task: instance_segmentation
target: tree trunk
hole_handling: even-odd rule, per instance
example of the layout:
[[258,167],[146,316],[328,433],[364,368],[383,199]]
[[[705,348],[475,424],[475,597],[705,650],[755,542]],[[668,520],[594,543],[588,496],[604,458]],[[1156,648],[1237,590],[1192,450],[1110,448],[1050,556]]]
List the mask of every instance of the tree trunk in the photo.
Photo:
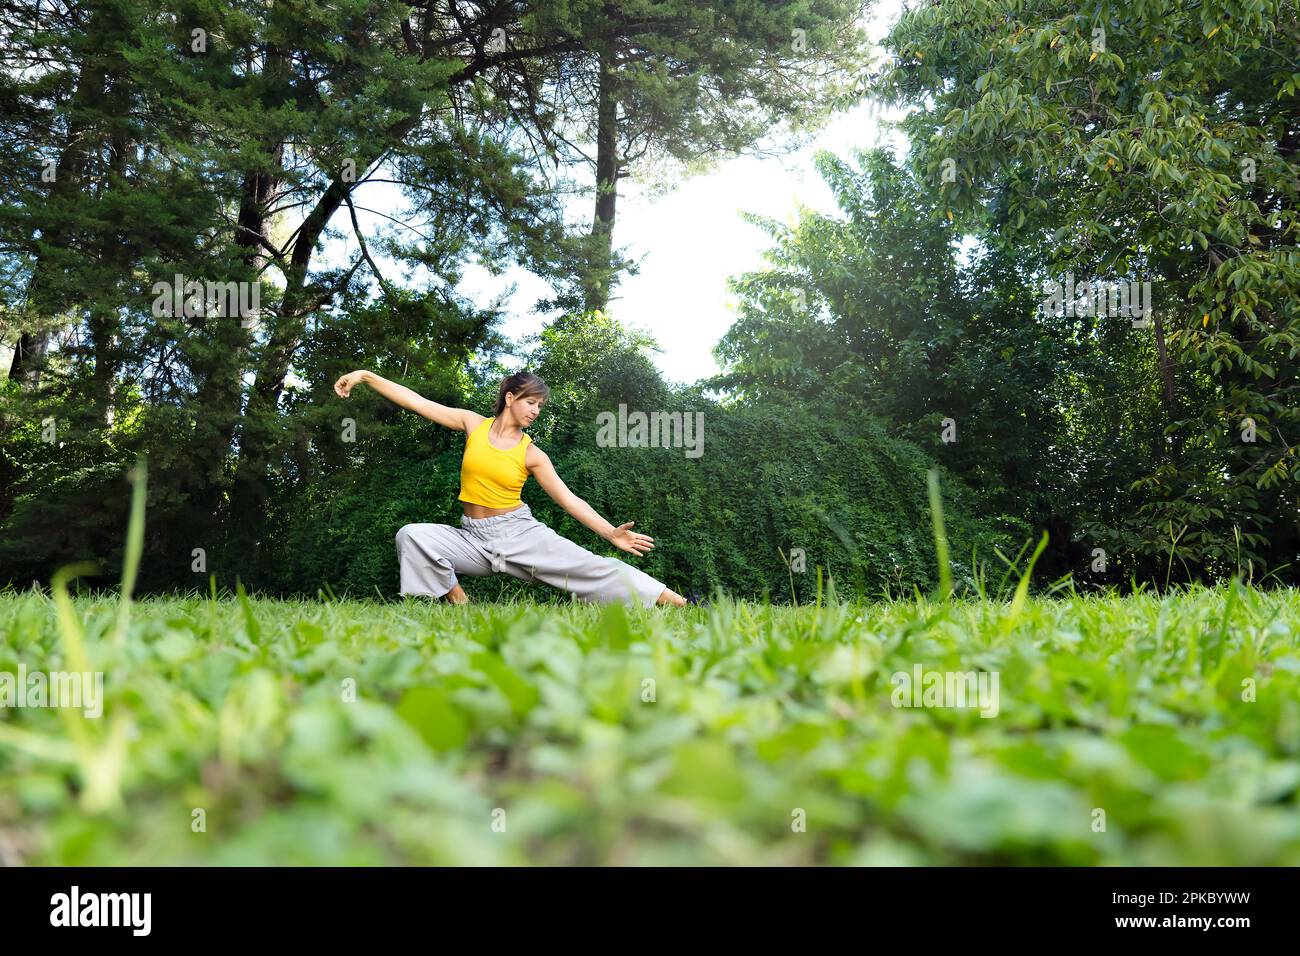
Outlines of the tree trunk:
[[92,308],[88,323],[91,334],[94,365],[92,383],[92,393],[89,399],[89,411],[94,427],[111,425],[111,412],[113,401],[113,387],[121,360],[121,351],[118,346],[117,333],[120,323],[116,310],[111,306],[97,306]]
[[[195,456],[200,487],[206,510],[215,516],[225,491],[227,461],[238,424],[243,396],[243,375],[247,363],[251,335],[239,316],[222,316],[207,328],[219,349],[203,371],[195,400],[196,439]],[[237,219],[240,229],[234,244],[243,250],[242,263],[260,277],[269,257],[259,239],[268,237],[267,211],[280,182],[279,174],[258,172],[245,175]],[[270,146],[277,165],[283,161],[283,143]]]
[[[122,364],[123,352],[119,338],[121,321],[115,301],[103,302],[96,300],[91,303],[88,324],[91,332],[93,365],[92,392],[88,401],[92,427],[98,428],[112,425],[115,380]],[[134,254],[123,235],[109,231],[100,238],[98,257],[101,261],[115,263],[112,272],[117,275],[129,275],[133,267]],[[119,188],[125,177],[133,143],[123,128],[119,127],[112,136],[108,174],[104,183],[104,190]],[[117,95],[114,99],[118,110],[124,112],[129,108],[122,97]]]
[[1168,354],[1163,327],[1163,320],[1158,312],[1153,312],[1155,336],[1159,366],[1162,382],[1162,395],[1167,413],[1173,414],[1175,398],[1173,375],[1173,364]]
[[[208,346],[194,372],[199,383],[193,402],[194,431],[190,445],[191,476],[195,542],[213,555],[213,569],[224,580],[221,570],[234,566],[228,556],[241,553],[229,518],[227,496],[231,489],[229,469],[244,398],[244,374],[249,365],[252,333],[239,314],[215,316],[199,320]],[[262,241],[270,239],[268,214],[283,179],[284,142],[274,138],[260,142],[262,154],[270,159],[270,169],[246,171],[241,184],[233,245],[240,251],[239,260],[253,281],[260,281],[271,257]],[[273,44],[267,44],[262,75],[272,101],[287,89],[291,79],[288,52]],[[266,313],[264,304],[255,318],[264,320]]]
[[[22,332],[12,355],[9,373],[9,380],[18,382],[24,391],[33,391],[39,386],[40,372],[49,344],[50,332],[44,328],[30,332]],[[29,285],[29,300],[31,290]]]
[[617,183],[619,171],[617,153],[617,103],[611,53],[601,52],[599,62],[599,82],[597,130],[596,195],[592,234],[594,242],[593,260],[588,263],[588,274],[584,278],[586,307],[591,310],[605,308],[608,303],[611,282],[612,234],[616,217]]
[[[262,558],[260,543],[268,494],[266,477],[271,460],[278,404],[293,359],[305,335],[307,321],[319,306],[308,284],[310,265],[318,239],[353,187],[336,178],[301,225],[292,248],[286,279],[286,287],[238,428],[239,455],[230,496],[231,549],[242,557],[251,573],[257,574]],[[399,142],[418,126],[423,112],[417,112],[389,128],[387,142]],[[368,169],[379,156],[358,157],[357,171]]]

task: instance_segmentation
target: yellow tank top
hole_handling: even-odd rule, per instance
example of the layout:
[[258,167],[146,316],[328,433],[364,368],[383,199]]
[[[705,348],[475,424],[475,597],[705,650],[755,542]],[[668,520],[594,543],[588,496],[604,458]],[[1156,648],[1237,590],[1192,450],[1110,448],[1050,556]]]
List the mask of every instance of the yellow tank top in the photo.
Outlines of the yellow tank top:
[[510,508],[522,504],[520,492],[528,476],[525,460],[526,450],[532,439],[526,434],[512,449],[502,450],[492,445],[488,439],[488,431],[495,418],[487,418],[468,435],[461,468],[461,488],[458,500],[491,508]]

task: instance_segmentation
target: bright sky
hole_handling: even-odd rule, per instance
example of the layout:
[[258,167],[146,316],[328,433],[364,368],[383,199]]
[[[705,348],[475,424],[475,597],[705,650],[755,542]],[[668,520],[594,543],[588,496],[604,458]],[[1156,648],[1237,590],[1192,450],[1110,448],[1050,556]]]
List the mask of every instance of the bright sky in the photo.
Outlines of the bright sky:
[[[833,198],[813,166],[813,156],[822,148],[849,159],[852,150],[892,144],[901,151],[905,142],[901,134],[881,127],[899,115],[866,103],[834,117],[813,141],[800,151],[776,158],[738,157],[717,166],[712,172],[686,180],[668,195],[650,199],[634,180],[621,181],[613,242],[641,264],[639,275],[623,278],[608,309],[623,324],[648,331],[663,348],[654,358],[665,378],[688,384],[718,371],[711,350],[733,320],[734,299],[727,293],[726,278],[763,266],[762,252],[772,244],[766,234],[741,219],[742,210],[793,223],[801,205],[829,214],[838,211]],[[483,308],[514,285],[517,291],[505,301],[502,332],[514,341],[540,330],[550,317],[532,312],[534,303],[552,291],[542,279],[518,267],[494,277],[481,267],[469,266],[457,290]],[[403,202],[389,187],[376,184],[357,191],[360,204],[396,215]],[[902,0],[880,0],[866,26],[875,43],[898,18]],[[570,220],[590,222],[592,199],[584,196],[570,209]],[[359,210],[358,218],[366,234],[392,224]],[[344,243],[349,258],[357,253],[350,235]],[[332,224],[348,230],[345,216]],[[396,271],[389,278],[401,282]]]

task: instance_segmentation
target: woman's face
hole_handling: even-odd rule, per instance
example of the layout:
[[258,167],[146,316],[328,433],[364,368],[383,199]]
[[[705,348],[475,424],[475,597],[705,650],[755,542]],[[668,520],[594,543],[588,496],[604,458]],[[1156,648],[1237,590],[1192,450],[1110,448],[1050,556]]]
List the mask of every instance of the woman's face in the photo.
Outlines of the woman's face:
[[513,413],[522,428],[526,428],[533,423],[539,414],[544,401],[540,396],[532,395],[520,398],[512,395],[513,401],[509,403],[509,408]]

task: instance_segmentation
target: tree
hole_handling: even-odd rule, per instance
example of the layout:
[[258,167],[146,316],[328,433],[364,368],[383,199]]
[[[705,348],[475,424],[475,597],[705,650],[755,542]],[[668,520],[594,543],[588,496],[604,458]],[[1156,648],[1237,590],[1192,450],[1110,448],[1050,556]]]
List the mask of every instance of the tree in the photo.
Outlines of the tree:
[[[356,190],[393,172],[404,179],[417,216],[402,224],[419,242],[373,243],[424,268],[447,290],[467,257],[533,259],[543,271],[561,226],[557,203],[530,176],[485,100],[484,77],[534,55],[554,54],[571,41],[544,41],[542,48],[486,48],[494,24],[514,24],[528,11],[519,4],[356,4],[184,5],[173,12],[141,0],[89,0],[85,5],[55,8],[69,34],[11,23],[12,54],[0,72],[6,134],[24,160],[0,179],[7,203],[0,224],[2,272],[34,307],[18,315],[24,336],[43,336],[62,322],[69,330],[57,363],[72,363],[70,375],[35,394],[37,347],[18,348],[19,369],[32,399],[18,418],[29,422],[37,407],[75,407],[78,391],[94,379],[109,388],[115,375],[139,381],[145,406],[186,436],[168,450],[176,469],[156,475],[193,528],[226,523],[255,564],[270,467],[286,434],[278,402],[315,317],[379,269],[356,222]],[[257,284],[263,293],[256,329],[230,314],[201,306],[178,316],[154,315],[152,285],[179,274],[189,279]],[[39,186],[40,159],[57,140],[76,146],[62,164],[78,173],[77,151],[85,152],[93,177],[60,174],[58,196]],[[360,252],[341,267],[316,268],[316,257],[339,219],[353,227]],[[98,442],[111,434],[102,422],[87,439]],[[86,328],[95,348],[75,346]],[[112,95],[111,104],[95,100],[99,88]]]
[[1295,198],[1300,185],[1300,79],[1291,55],[1300,36],[1295,0],[1249,0],[1245,5],[1177,0],[1137,3],[1120,10],[1108,4],[1008,3],[997,0],[947,0],[908,11],[886,41],[894,60],[873,80],[874,93],[914,107],[904,124],[912,140],[912,164],[958,222],[978,223],[996,195],[1007,202],[1006,242],[1045,242],[1044,273],[1108,281],[1150,281],[1156,297],[1148,335],[1158,358],[1153,370],[1164,407],[1166,437],[1141,483],[1142,503],[1108,533],[1117,545],[1150,557],[1179,555],[1192,575],[1293,563],[1300,540],[1295,447],[1299,434],[1300,261]]
[[[778,152],[800,146],[797,134],[817,127],[844,93],[849,79],[862,64],[865,37],[859,23],[867,5],[862,0],[707,2],[684,0],[590,0],[568,4],[542,5],[531,23],[535,29],[581,38],[578,48],[541,60],[517,76],[519,92],[511,101],[527,104],[529,121],[519,123],[523,135],[537,134],[531,145],[560,163],[576,164],[591,175],[594,206],[589,235],[573,249],[574,268],[582,275],[582,302],[562,297],[551,303],[567,308],[604,309],[619,271],[630,265],[614,253],[612,236],[616,219],[618,183],[638,169],[657,168],[663,181],[741,151]],[[785,146],[759,145],[765,136],[779,128]],[[539,116],[556,119],[554,123],[534,121]]]
[[[105,240],[104,219],[118,191],[132,141],[126,65],[122,55],[137,8],[127,0],[90,0],[66,8],[21,1],[7,8],[3,29],[9,51],[3,72],[3,101],[16,107],[5,124],[5,136],[21,148],[5,178],[8,197],[0,230],[8,238],[3,253],[28,257],[26,286],[8,378],[30,390],[36,387],[58,316],[83,303],[100,302],[94,324],[102,383],[96,402],[107,406],[106,386],[112,381],[111,340],[112,314],[104,300],[111,297],[104,285],[88,283],[87,259],[108,253],[121,268],[120,248]],[[40,100],[24,102],[28,91],[39,91]],[[109,276],[109,290],[118,278]]]

